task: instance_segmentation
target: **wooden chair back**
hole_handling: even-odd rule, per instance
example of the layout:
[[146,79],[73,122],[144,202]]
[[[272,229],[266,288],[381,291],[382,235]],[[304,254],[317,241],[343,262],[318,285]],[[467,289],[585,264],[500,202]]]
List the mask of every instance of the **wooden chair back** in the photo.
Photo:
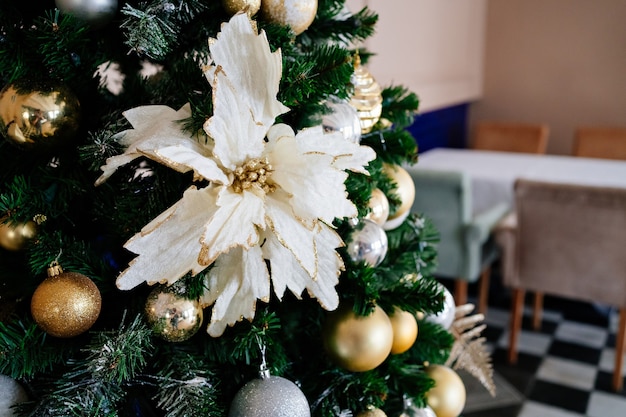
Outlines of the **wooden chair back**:
[[479,122],[475,125],[473,141],[471,143],[471,148],[481,150],[489,150],[510,152],[545,154],[547,148],[549,133],[549,127],[545,124],[532,124],[508,122]]
[[626,127],[581,127],[576,130],[574,142],[573,154],[576,156],[620,160],[626,160]]

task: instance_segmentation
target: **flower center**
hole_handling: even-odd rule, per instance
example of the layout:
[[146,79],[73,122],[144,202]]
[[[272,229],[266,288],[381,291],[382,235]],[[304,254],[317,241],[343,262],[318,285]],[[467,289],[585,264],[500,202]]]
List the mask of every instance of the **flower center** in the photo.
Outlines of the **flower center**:
[[234,173],[235,178],[232,185],[235,192],[240,193],[252,187],[257,187],[262,189],[266,194],[275,190],[275,185],[268,183],[268,180],[274,170],[266,158],[254,158],[247,161],[243,166],[237,167]]

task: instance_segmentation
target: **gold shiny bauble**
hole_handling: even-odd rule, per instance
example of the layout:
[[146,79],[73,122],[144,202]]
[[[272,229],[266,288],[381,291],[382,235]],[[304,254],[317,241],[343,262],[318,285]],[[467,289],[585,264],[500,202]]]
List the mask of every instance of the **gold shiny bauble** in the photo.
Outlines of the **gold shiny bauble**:
[[30,241],[31,242],[36,236],[37,232],[37,224],[33,221],[26,221],[28,222],[15,224],[5,223],[0,223],[0,247],[12,251],[18,251],[24,249]]
[[385,194],[379,189],[375,187],[372,191],[371,196],[368,202],[369,212],[365,217],[365,218],[373,221],[382,227],[386,222],[389,215],[389,202]]
[[261,6],[261,0],[222,0],[222,5],[228,14],[233,15],[237,13],[245,10],[248,15],[252,16],[256,14],[259,10]]
[[80,117],[80,106],[77,98],[65,85],[57,83],[49,83],[34,85],[24,82],[17,82],[7,85],[0,93],[0,130],[5,138],[11,143],[25,150],[42,151],[71,143],[77,135]]
[[356,417],[387,417],[386,413],[385,413],[381,410],[379,408],[373,407],[367,407],[369,408],[365,410],[358,413]]
[[427,375],[435,381],[435,386],[426,393],[427,402],[438,417],[458,417],[464,409],[466,400],[466,390],[463,381],[455,371],[444,365],[429,365],[426,369]]
[[364,66],[361,65],[360,58],[357,54],[355,61],[355,65],[354,72],[351,78],[351,82],[354,88],[354,91],[350,101],[351,105],[357,110],[361,123],[362,134],[369,133],[380,118],[382,111],[382,90],[380,86]]
[[168,289],[167,287],[159,286],[152,290],[147,299],[145,307],[145,311],[147,319],[153,331],[162,338],[167,341],[174,342],[180,342],[189,339],[200,329],[203,319],[203,310],[198,300],[192,300],[176,293],[174,289]]
[[399,197],[401,203],[395,212],[389,216],[388,220],[393,220],[406,215],[410,210],[413,205],[415,197],[415,187],[414,182],[411,176],[403,167],[394,164],[384,163],[383,166],[383,171],[391,180],[397,184],[397,187],[394,191]]
[[90,329],[99,316],[101,307],[101,295],[96,285],[87,277],[79,273],[69,272],[61,272],[58,274],[49,276],[36,289],[31,300],[31,313],[36,323],[49,335],[62,338],[74,337]]
[[413,346],[418,334],[418,328],[417,321],[414,315],[408,312],[402,310],[396,307],[393,313],[389,316],[393,330],[393,340],[391,352],[393,354],[399,354],[405,352]]
[[318,4],[318,0],[261,0],[261,14],[264,19],[270,22],[290,27],[297,36],[308,28],[314,20],[317,13]]
[[352,306],[348,304],[340,305],[338,309],[329,314],[323,330],[324,347],[329,356],[340,366],[352,372],[362,372],[374,369],[382,363],[390,355],[393,339],[393,330],[388,316],[380,307],[376,306],[372,313],[366,316],[358,316],[352,311]]

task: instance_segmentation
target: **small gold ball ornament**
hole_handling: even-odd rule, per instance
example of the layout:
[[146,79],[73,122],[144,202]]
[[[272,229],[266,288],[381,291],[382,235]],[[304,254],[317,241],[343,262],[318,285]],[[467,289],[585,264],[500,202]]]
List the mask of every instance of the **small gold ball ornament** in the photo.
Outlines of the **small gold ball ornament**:
[[361,65],[360,55],[355,56],[354,72],[351,78],[351,83],[354,87],[354,91],[350,101],[351,105],[357,110],[361,123],[362,134],[369,133],[380,119],[382,112],[382,90],[380,86],[366,68]]
[[389,215],[389,202],[385,194],[380,189],[376,188],[372,190],[372,193],[368,202],[369,212],[365,217],[365,218],[373,221],[382,227],[386,222]]
[[435,386],[426,393],[426,399],[428,404],[438,417],[458,417],[464,409],[466,400],[466,390],[463,382],[457,373],[448,366],[447,365],[429,365],[426,369],[427,375],[435,381]]
[[418,332],[418,328],[417,321],[414,315],[408,312],[402,310],[396,307],[393,313],[389,316],[393,330],[393,340],[391,352],[393,354],[400,354],[405,352],[412,347],[417,338]]
[[329,313],[323,329],[323,339],[326,352],[338,365],[352,372],[362,372],[374,369],[382,363],[390,355],[393,339],[393,330],[389,318],[382,308],[376,306],[371,314],[364,316],[358,316],[354,313],[351,303],[338,306],[337,310]]
[[400,205],[394,213],[389,215],[387,222],[383,227],[386,230],[390,230],[399,226],[406,218],[410,212],[415,198],[415,187],[414,182],[411,176],[404,168],[395,164],[383,163],[383,172],[398,186],[394,191],[398,196],[400,200]]
[[380,409],[376,407],[372,406],[368,406],[366,410],[359,412],[356,417],[387,417],[387,414]]
[[245,11],[249,16],[255,15],[259,10],[261,6],[261,0],[222,0],[222,5],[228,14],[233,15],[239,12]]
[[64,272],[59,264],[53,263],[48,270],[48,277],[37,288],[33,294],[31,301],[31,311],[34,321],[49,335],[62,338],[68,338],[76,336],[90,329],[99,316],[101,308],[101,296],[99,290],[92,280],[80,273]]
[[80,106],[77,98],[66,85],[53,82],[34,84],[24,81],[20,81],[8,85],[0,91],[0,132],[12,144],[24,150],[35,151],[42,151],[69,144],[76,138],[79,127],[80,113]]
[[154,332],[163,339],[170,342],[179,342],[184,341],[190,338],[200,329],[203,319],[203,311],[199,301],[189,299],[176,292],[176,289],[163,286],[156,286],[148,296],[145,306],[145,311],[148,322]]
[[31,220],[21,223],[14,224],[8,223],[0,223],[0,247],[12,251],[19,251],[25,248],[37,235],[37,226],[35,222]]
[[305,31],[313,22],[317,13],[318,4],[318,0],[261,0],[261,14],[264,19],[270,22],[290,27],[297,36]]

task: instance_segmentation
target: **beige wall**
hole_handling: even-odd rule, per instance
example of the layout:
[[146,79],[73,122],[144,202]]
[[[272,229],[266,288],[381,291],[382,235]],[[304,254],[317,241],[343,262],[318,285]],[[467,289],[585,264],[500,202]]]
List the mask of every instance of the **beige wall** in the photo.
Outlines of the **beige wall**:
[[548,153],[570,154],[575,126],[583,125],[615,125],[626,126],[626,0],[489,0],[488,5],[484,68],[484,96],[470,107],[470,124],[479,119],[500,120],[537,121],[549,123],[551,131]]
[[477,99],[482,93],[483,59],[484,36],[487,0],[347,0],[346,4],[351,11],[355,12],[365,5],[379,15],[376,34],[367,40],[364,46],[371,52],[377,54],[367,63],[367,69],[382,86],[404,85],[420,97],[420,111],[424,112]]

